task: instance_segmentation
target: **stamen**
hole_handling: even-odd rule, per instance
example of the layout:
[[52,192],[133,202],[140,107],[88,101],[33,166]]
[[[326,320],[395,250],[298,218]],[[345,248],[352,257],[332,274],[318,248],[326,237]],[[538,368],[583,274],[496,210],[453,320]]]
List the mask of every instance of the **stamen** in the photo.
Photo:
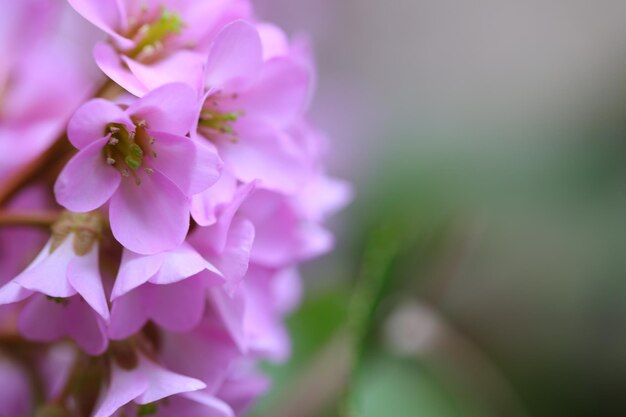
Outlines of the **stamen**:
[[106,161],[108,165],[114,165],[116,162],[116,160],[110,157],[107,157]]
[[144,25],[138,30],[137,34],[139,39],[136,45],[127,55],[134,58],[141,54],[151,54],[163,48],[163,43],[171,34],[178,34],[181,32],[183,25],[182,19],[177,14],[164,10],[159,18],[152,22]]
[[147,45],[142,49],[141,54],[142,57],[149,57],[153,55],[157,52],[157,48],[153,45]]

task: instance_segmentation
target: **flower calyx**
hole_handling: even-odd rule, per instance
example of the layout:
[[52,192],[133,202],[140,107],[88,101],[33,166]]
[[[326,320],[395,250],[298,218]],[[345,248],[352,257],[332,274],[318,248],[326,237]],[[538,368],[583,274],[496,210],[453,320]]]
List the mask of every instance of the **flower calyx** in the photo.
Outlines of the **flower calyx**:
[[97,241],[101,237],[104,226],[104,219],[98,212],[76,213],[68,211],[64,211],[56,222],[51,226],[52,234],[52,240],[50,248],[50,253],[54,252],[72,233],[73,235],[73,250],[79,256],[83,256],[90,252]]

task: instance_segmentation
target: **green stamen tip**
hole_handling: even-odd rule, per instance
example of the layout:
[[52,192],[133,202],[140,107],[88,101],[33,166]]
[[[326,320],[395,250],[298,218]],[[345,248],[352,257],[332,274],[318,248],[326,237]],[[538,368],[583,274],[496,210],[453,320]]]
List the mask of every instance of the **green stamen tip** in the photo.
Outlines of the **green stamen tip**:
[[155,414],[158,411],[158,407],[155,401],[151,403],[145,404],[139,406],[137,410],[137,416],[139,417],[151,415]]
[[146,48],[154,46],[164,41],[170,34],[179,35],[183,27],[183,21],[178,14],[167,11],[164,10],[158,19],[148,25],[143,36],[139,41],[136,46],[128,55],[133,57],[141,53]]
[[179,34],[182,28],[183,24],[182,20],[178,14],[172,13],[168,11],[163,11],[163,12],[159,20],[159,22],[163,27],[165,31],[170,33]]
[[69,300],[67,298],[59,297],[46,296],[47,299],[57,304],[63,305],[67,305],[69,302]]
[[229,121],[237,121],[239,115],[235,112],[231,112],[223,115],[224,120]]
[[125,161],[126,165],[132,169],[135,170],[140,167],[142,162],[141,159],[134,158],[133,156],[129,155],[127,157],[126,155]]
[[133,157],[134,155],[135,159],[141,160],[143,157],[143,152],[139,145],[138,145],[134,143],[130,145],[130,151]]

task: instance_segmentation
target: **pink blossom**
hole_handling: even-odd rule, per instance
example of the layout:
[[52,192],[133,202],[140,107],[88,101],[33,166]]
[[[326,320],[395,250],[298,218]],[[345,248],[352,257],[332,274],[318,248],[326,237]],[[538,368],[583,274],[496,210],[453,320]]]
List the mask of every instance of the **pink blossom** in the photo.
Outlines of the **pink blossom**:
[[201,257],[192,247],[185,243],[175,250],[155,255],[143,256],[125,250],[112,294],[113,302],[111,324],[109,334],[112,339],[123,339],[137,332],[150,320],[171,331],[189,331],[199,322],[204,311],[207,287],[222,284],[222,274],[212,264]]
[[70,4],[85,18],[109,36],[109,42],[99,42],[94,49],[94,57],[101,70],[113,80],[133,94],[140,96],[153,89],[168,82],[185,82],[196,88],[201,85],[204,66],[206,49],[218,30],[232,20],[249,17],[251,13],[249,2],[245,0],[223,0],[199,2],[184,0],[162,2],[153,0],[141,3],[129,0],[113,1],[103,3],[95,0],[70,0]]
[[310,45],[306,40],[289,38],[278,26],[257,20],[249,0],[68,0],[69,5],[55,0],[24,0],[0,5],[0,259],[0,336],[25,346],[18,363],[12,359],[12,344],[0,358],[0,415],[47,415],[54,411],[79,416],[103,417],[151,414],[160,417],[240,417],[271,384],[258,367],[259,360],[285,361],[292,348],[283,318],[299,304],[302,290],[298,269],[301,263],[325,253],[333,246],[333,237],[325,224],[328,217],[347,204],[353,194],[348,184],[327,174],[325,163],[330,141],[308,121],[307,111],[316,82]]
[[63,299],[53,299],[39,294],[34,296],[26,303],[19,316],[18,325],[19,330],[27,339],[40,342],[54,342],[66,337],[73,339],[83,351],[91,355],[100,355],[106,350],[108,343],[106,332],[106,323],[80,296],[74,296]]
[[102,394],[95,411],[93,417],[108,417],[114,414],[119,408],[132,401],[143,405],[151,403],[172,395],[200,390],[206,386],[199,380],[169,371],[138,353],[137,358],[137,365],[131,369],[125,369],[113,360],[111,364],[110,382]]
[[[311,78],[309,70],[290,56],[273,56],[264,61],[264,46],[258,30],[253,24],[243,21],[236,21],[225,27],[217,36],[209,52],[205,76],[205,83],[207,91],[201,111],[198,130],[201,135],[212,140],[218,148],[220,155],[236,178],[244,182],[260,180],[260,186],[293,193],[304,180],[303,156],[284,129],[303,114],[307,104]],[[231,53],[236,46],[238,53]]]
[[105,320],[109,320],[109,313],[98,265],[98,246],[97,236],[101,231],[101,225],[98,219],[88,215],[81,216],[75,215],[70,215],[57,224],[57,234],[51,238],[31,264],[20,274],[0,288],[0,303],[4,304],[16,302],[26,299],[35,293],[40,293],[52,298],[63,299],[80,294],[93,310]]
[[96,72],[97,68],[89,59],[85,59],[85,51],[82,44],[69,42],[67,37],[61,35],[61,26],[65,35],[92,38],[93,34],[77,23],[78,17],[68,15],[68,7],[61,2],[49,0],[26,0],[14,2],[3,2],[0,14],[0,50],[2,54],[0,61],[0,174],[5,175],[31,160],[46,149],[63,130],[72,113],[91,93],[101,81],[101,75]]
[[92,100],[81,107],[68,123],[68,138],[80,151],[66,166],[55,183],[55,194],[58,202],[68,209],[77,212],[86,212],[100,207],[110,200],[109,217],[113,234],[122,245],[136,253],[151,254],[175,248],[183,242],[189,226],[189,196],[208,188],[219,176],[220,160],[210,148],[197,143],[184,136],[193,127],[196,104],[195,95],[192,89],[182,84],[172,84],[158,88],[132,104],[126,109],[102,99]]
[[10,359],[3,354],[0,357],[0,387],[3,387],[0,391],[0,415],[5,416],[26,416],[32,414],[34,394],[28,378],[27,370],[21,367],[17,362]]

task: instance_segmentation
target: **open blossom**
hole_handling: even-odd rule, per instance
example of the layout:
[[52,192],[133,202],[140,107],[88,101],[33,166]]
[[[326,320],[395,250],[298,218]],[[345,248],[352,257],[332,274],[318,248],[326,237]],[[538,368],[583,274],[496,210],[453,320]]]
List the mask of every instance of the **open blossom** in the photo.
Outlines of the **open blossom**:
[[184,136],[193,126],[196,104],[195,91],[183,84],[170,84],[155,90],[123,109],[119,105],[100,99],[92,100],[81,107],[68,123],[68,138],[80,151],[66,166],[55,183],[55,194],[58,202],[69,210],[83,212],[97,209],[110,200],[109,215],[112,233],[127,248],[138,253],[151,254],[175,248],[183,242],[189,226],[189,196],[208,188],[219,177],[220,161],[216,154],[209,148],[195,142]]
[[[285,128],[295,121],[305,110],[311,85],[311,77],[307,68],[290,56],[275,56],[265,60],[263,42],[258,28],[253,24],[240,20],[227,25],[217,36],[209,52],[205,78],[206,93],[200,114],[198,132],[216,143],[220,154],[237,179],[244,182],[259,180],[260,186],[290,192],[294,191],[304,182],[303,155],[299,153],[290,136],[285,132]],[[240,52],[236,54],[230,53],[236,46]]]
[[21,301],[36,293],[40,293],[53,298],[65,298],[80,294],[87,303],[107,321],[109,317],[109,313],[100,276],[98,270],[98,249],[97,236],[101,231],[102,226],[97,217],[86,215],[68,215],[56,225],[56,232],[34,261],[19,275],[0,288],[0,302],[5,303]]
[[104,390],[94,413],[94,417],[108,417],[114,414],[118,409],[131,401],[141,405],[148,404],[172,395],[200,390],[206,386],[199,380],[172,372],[154,363],[139,353],[130,352],[134,356],[131,360],[135,363],[125,365],[128,369],[112,360],[110,366],[110,377],[108,385]]
[[94,48],[94,58],[101,70],[130,93],[140,96],[152,89],[168,82],[178,81],[187,83],[195,88],[200,86],[206,58],[205,53],[217,31],[229,22],[241,18],[248,18],[251,14],[250,2],[243,0],[188,1],[188,0],[163,1],[153,0],[139,2],[131,0],[105,1],[89,0],[69,0],[70,4],[85,18],[94,25],[109,35],[109,42],[98,42]]
[[150,320],[171,331],[189,331],[201,320],[205,304],[205,291],[209,286],[222,284],[222,273],[213,265],[200,256],[189,244],[185,243],[175,250],[154,255],[138,255],[128,251],[124,252],[111,297],[112,303],[112,318],[109,333],[112,339],[122,339],[130,336],[137,332]]
[[[313,59],[306,43],[292,42],[280,28],[257,19],[248,0],[45,0],[28,0],[0,5],[0,151],[0,295],[0,335],[20,343],[3,345],[0,360],[0,415],[24,415],[99,417],[141,415],[164,417],[240,417],[271,384],[257,366],[260,360],[285,361],[290,355],[290,340],[283,318],[298,305],[302,289],[298,268],[301,263],[325,253],[333,247],[333,236],[325,227],[326,218],[345,205],[352,195],[348,185],[327,175],[324,161],[329,142],[308,122],[306,114],[315,83]],[[71,36],[57,38],[50,35],[61,24]]]

